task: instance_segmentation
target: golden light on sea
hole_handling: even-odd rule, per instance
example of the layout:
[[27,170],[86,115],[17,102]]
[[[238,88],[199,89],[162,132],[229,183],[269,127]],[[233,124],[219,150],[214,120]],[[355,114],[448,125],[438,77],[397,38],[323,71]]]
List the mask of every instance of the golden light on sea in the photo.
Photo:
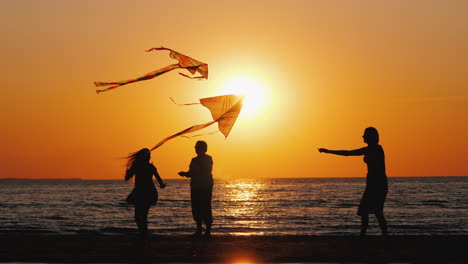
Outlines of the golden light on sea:
[[240,256],[236,256],[232,258],[235,259],[228,263],[235,264],[253,264],[260,263],[260,262],[255,260],[253,257],[246,254],[241,254]]
[[229,185],[233,190],[230,194],[232,198],[231,199],[231,200],[236,201],[246,201],[250,200],[254,197],[255,197],[258,191],[258,190],[263,189],[262,188],[264,184],[260,183],[234,183],[236,184]]
[[[264,203],[261,201],[264,199],[262,193],[266,185],[260,181],[242,181],[240,182],[228,183],[225,187],[227,191],[224,195],[226,200],[236,203],[236,206],[228,206],[224,208],[225,212],[224,213],[228,216],[236,219],[231,223],[254,229],[259,228],[265,224],[265,221],[261,220],[251,220],[257,218],[253,216],[265,213]],[[249,231],[251,232],[232,232],[229,234],[242,236],[257,235],[263,235],[263,232]],[[243,206],[238,206],[240,202]]]
[[239,261],[235,261],[231,263],[233,264],[255,264],[255,262],[253,262],[246,260],[243,260]]

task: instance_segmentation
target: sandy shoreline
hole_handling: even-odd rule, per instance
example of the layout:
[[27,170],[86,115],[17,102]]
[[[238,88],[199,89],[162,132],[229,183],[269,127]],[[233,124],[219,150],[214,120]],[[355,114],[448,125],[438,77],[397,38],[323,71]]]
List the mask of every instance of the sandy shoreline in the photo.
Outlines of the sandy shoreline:
[[9,233],[0,235],[0,262],[60,262],[64,263],[77,262],[97,262],[101,263],[110,262],[116,263],[129,262],[188,262],[211,263],[215,262],[232,263],[243,261],[248,261],[252,263],[279,262],[399,262],[426,263],[468,263],[468,236],[391,236],[387,239],[377,236],[372,236],[362,239],[357,236],[242,236],[214,235],[210,240],[192,239],[187,236],[165,236],[153,235],[145,244],[144,240],[135,235],[108,235],[94,234],[60,235],[53,234],[49,235]]

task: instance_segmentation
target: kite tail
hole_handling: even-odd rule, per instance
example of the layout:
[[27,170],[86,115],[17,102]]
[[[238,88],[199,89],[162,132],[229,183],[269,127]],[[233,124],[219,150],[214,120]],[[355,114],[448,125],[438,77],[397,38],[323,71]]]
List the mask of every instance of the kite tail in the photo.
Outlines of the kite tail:
[[204,124],[196,125],[195,125],[181,131],[162,140],[149,150],[152,151],[159,147],[169,140],[187,133],[189,133],[197,131],[213,124],[217,122],[218,121],[212,121]]
[[[112,86],[105,89],[97,89],[96,92],[98,94],[102,92],[108,91],[116,88],[120,86],[124,85],[126,84],[117,84],[119,85]],[[112,85],[113,83],[96,82],[94,82],[94,83],[96,87],[108,85]]]
[[110,87],[109,87],[105,89],[97,89],[96,92],[98,94],[102,92],[104,92],[109,91],[124,85],[135,82],[137,81],[132,81],[130,82],[126,81],[124,82],[94,82],[95,86],[98,87],[102,86],[115,85]]
[[151,48],[147,50],[145,51],[148,52],[155,50],[167,50],[172,51],[172,50],[161,46],[161,47],[156,48],[154,47],[155,48]]
[[115,85],[101,90],[96,90],[97,93],[108,91],[124,85],[140,81],[148,80],[156,77],[163,74],[180,67],[180,65],[178,64],[173,64],[154,71],[137,78],[124,81],[114,82],[94,82],[95,86],[98,87],[102,86]]
[[183,106],[192,105],[201,104],[199,103],[194,103],[180,104],[176,103],[172,97],[170,97],[171,101],[175,104],[179,106]]
[[218,131],[214,131],[209,133],[200,134],[189,136],[180,136],[186,138],[191,138],[203,136],[210,135],[220,132],[220,130],[216,130]]

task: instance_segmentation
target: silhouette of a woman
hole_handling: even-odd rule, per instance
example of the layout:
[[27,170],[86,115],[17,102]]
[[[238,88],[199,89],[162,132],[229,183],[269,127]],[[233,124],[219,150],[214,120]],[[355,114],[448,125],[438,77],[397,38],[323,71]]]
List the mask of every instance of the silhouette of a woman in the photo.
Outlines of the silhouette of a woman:
[[211,228],[213,220],[212,215],[212,209],[211,205],[213,185],[213,178],[212,173],[213,161],[211,156],[206,154],[207,150],[207,143],[204,141],[196,141],[195,149],[197,156],[191,160],[188,173],[182,171],[178,173],[181,176],[191,178],[190,184],[191,188],[191,196],[192,214],[197,226],[196,231],[193,235],[193,237],[199,237],[202,233],[202,224],[205,223],[206,227],[205,237],[211,237]]
[[129,155],[128,158],[127,168],[125,178],[126,181],[130,180],[135,175],[135,183],[134,188],[125,201],[130,204],[133,204],[135,208],[135,221],[139,231],[143,235],[147,234],[148,230],[148,222],[147,217],[151,205],[156,205],[158,198],[158,193],[152,179],[153,174],[159,183],[160,188],[165,188],[166,185],[159,175],[155,166],[150,161],[151,156],[149,149],[145,148]]
[[379,135],[377,130],[373,127],[369,127],[365,129],[363,137],[364,141],[368,146],[363,148],[352,150],[329,150],[321,147],[318,152],[346,156],[357,156],[364,155],[364,161],[367,165],[368,171],[366,179],[366,187],[359,206],[357,214],[361,217],[361,236],[365,235],[368,227],[369,219],[369,214],[375,214],[380,226],[383,236],[387,235],[387,222],[384,216],[383,210],[388,190],[388,185],[385,167],[385,162],[384,151],[381,145],[378,144],[379,140]]

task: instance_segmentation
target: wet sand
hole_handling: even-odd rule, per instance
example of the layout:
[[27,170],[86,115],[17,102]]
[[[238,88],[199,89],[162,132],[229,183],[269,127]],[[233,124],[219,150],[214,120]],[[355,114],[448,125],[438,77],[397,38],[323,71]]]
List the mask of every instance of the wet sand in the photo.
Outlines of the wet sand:
[[213,235],[210,240],[200,239],[192,239],[188,236],[166,236],[154,235],[148,239],[143,239],[136,235],[113,235],[91,234],[64,235],[50,234],[28,234],[11,233],[0,235],[0,262],[55,262],[68,263],[72,262],[93,263],[151,262],[178,263],[233,263],[243,261],[249,263],[285,262],[289,263],[298,262],[347,262],[384,263],[388,262],[433,263],[468,263],[468,236],[392,236],[385,238],[378,236],[369,236],[363,239],[357,236],[243,236]]

